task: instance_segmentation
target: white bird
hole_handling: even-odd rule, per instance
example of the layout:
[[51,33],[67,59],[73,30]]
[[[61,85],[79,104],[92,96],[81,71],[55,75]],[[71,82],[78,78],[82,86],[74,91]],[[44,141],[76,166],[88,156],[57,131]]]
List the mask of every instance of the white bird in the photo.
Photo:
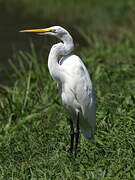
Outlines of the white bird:
[[[74,47],[73,39],[72,38],[68,31],[63,28],[59,26],[55,26],[43,29],[39,29],[23,30],[19,32],[32,33],[36,33],[40,35],[51,35],[55,36],[62,41],[52,46],[48,59],[48,66],[50,74],[57,83],[59,91],[62,101],[62,103],[70,114],[71,118],[70,120],[71,132],[71,144],[70,148],[71,154],[73,151],[74,135],[76,140],[75,145],[75,157],[77,154],[77,148],[79,136],[79,128],[86,139],[90,139],[89,140],[93,139],[95,133],[96,125],[96,111],[95,104],[94,91],[90,77],[88,72],[85,66],[81,60],[77,55],[72,54]],[[58,61],[60,55],[64,56]],[[76,132],[74,132],[74,126],[76,126]]]

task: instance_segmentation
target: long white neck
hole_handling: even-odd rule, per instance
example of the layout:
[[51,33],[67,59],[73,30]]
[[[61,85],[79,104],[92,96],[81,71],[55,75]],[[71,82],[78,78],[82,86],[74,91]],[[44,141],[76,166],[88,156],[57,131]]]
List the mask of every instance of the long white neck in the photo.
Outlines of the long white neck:
[[60,43],[53,45],[50,51],[50,53],[48,59],[48,65],[49,71],[53,79],[58,82],[61,81],[62,81],[62,76],[63,78],[62,74],[65,72],[63,72],[61,66],[59,64],[58,59],[59,55],[66,55],[70,53],[71,53],[74,48],[74,45],[73,40],[70,34],[68,32],[67,34],[61,37],[59,37],[63,42],[64,43]]

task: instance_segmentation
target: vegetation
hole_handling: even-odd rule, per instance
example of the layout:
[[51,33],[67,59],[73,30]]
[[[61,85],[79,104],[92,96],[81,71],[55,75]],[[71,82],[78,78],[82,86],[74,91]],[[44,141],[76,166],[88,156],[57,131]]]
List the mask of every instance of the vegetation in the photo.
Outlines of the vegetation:
[[59,1],[57,0],[40,0],[36,1],[30,0],[20,0],[18,4],[18,0],[5,0],[7,1],[1,0],[0,2],[0,6],[1,10],[4,10],[11,14],[15,14],[18,16],[20,16],[28,18],[33,16],[37,19],[44,19],[47,24],[49,20],[51,24],[53,24],[57,22],[66,24],[71,25],[71,23],[78,24],[81,26],[86,25],[90,27],[100,28],[105,26],[104,25],[108,26],[113,23],[118,24],[125,24],[125,22],[129,24],[134,24],[131,19],[134,19],[135,15],[134,2],[134,0],[125,1],[121,0],[120,0],[116,2],[113,0],[106,1],[102,0],[97,1],[93,0],[89,1],[90,0],[85,0],[84,2],[80,0],[68,0],[70,1],[64,0]]
[[[96,94],[97,116],[97,128],[95,141],[90,143],[81,136],[78,152],[78,157],[71,156],[69,152],[69,145],[70,139],[68,121],[67,123],[68,116],[61,104],[57,89],[56,84],[50,77],[47,66],[45,62],[39,63],[36,51],[32,42],[31,45],[31,53],[19,51],[17,57],[19,63],[19,67],[15,66],[12,60],[9,60],[10,66],[14,69],[14,73],[8,77],[13,85],[9,87],[1,84],[0,99],[0,179],[92,179],[135,179],[135,124],[134,120],[135,108],[135,96],[134,92],[135,86],[135,60],[135,45],[134,25],[133,21],[135,16],[132,13],[132,1],[125,2],[119,1],[118,6],[125,7],[114,11],[120,14],[115,19],[112,13],[116,5],[112,1],[108,1],[107,6],[99,1],[99,4],[92,1],[97,8],[95,14],[99,12],[103,9],[107,10],[102,14],[103,19],[108,18],[108,23],[110,19],[110,26],[100,19],[100,23],[99,27],[96,21],[94,26],[94,19],[92,15],[90,23],[85,29],[81,26],[73,26],[87,42],[88,47],[82,47],[79,53],[90,73],[95,89]],[[128,7],[131,7],[130,15],[128,15],[129,11]],[[112,5],[110,12],[107,7]],[[84,15],[87,17],[87,23],[89,20],[89,16]],[[17,79],[13,82],[13,77]],[[104,28],[99,29],[100,26]],[[104,27],[101,24],[104,23]]]

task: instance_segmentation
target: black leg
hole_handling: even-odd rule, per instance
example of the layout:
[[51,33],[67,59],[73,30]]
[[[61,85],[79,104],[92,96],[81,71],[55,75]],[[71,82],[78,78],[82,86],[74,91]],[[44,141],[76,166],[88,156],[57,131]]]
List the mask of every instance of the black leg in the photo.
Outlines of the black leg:
[[70,133],[71,137],[71,142],[70,149],[71,155],[73,153],[73,149],[74,139],[74,131],[73,122],[71,118],[70,120],[70,125],[71,129]]
[[76,137],[75,150],[75,158],[77,155],[77,149],[79,137],[79,111],[77,114],[77,123],[76,127],[77,125],[76,130]]

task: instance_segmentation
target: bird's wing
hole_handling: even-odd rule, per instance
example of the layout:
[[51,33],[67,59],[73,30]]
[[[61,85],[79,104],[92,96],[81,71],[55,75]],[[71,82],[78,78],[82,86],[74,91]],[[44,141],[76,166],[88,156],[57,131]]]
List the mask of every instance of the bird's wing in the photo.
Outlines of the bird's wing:
[[82,104],[84,101],[87,105],[89,103],[92,91],[92,84],[90,79],[89,74],[85,66],[81,60],[78,56],[74,55],[71,54],[71,55],[64,56],[60,61],[60,65],[62,66],[64,74],[63,75],[65,79],[65,83],[67,84],[68,88],[70,88],[79,102]]
[[95,131],[96,121],[95,105],[94,94],[94,90],[92,86],[91,80],[88,72],[85,66],[79,57],[75,55],[69,55],[71,56],[64,57],[61,61],[61,66],[63,69],[63,74],[65,81],[62,85],[62,87],[64,83],[64,88],[65,97],[67,98],[66,103],[66,104],[70,103],[68,104],[75,109],[79,107],[80,110],[81,108],[81,114],[82,118],[80,120],[80,127],[83,134],[86,138],[91,139],[92,139],[93,136]]

